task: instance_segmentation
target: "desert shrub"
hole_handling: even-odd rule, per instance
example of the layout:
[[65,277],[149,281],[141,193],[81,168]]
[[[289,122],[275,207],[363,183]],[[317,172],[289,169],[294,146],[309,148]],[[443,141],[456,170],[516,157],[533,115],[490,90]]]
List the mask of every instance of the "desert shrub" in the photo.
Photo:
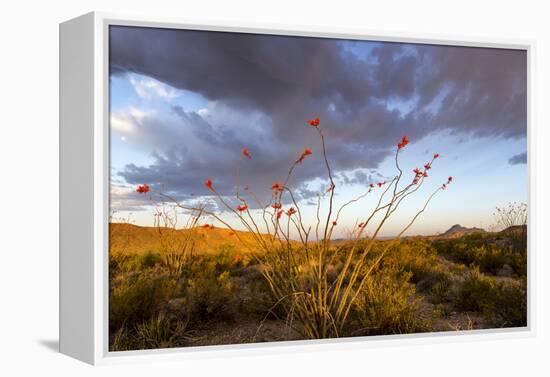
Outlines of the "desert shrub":
[[460,309],[468,311],[481,311],[490,309],[490,303],[497,289],[496,283],[495,279],[482,274],[478,269],[473,269],[467,273],[464,281],[459,291],[457,304]]
[[457,305],[460,309],[465,310],[484,312],[489,316],[494,326],[501,327],[512,327],[525,326],[527,318],[527,304],[526,285],[525,280],[519,282],[509,279],[498,280],[493,277],[487,276],[481,273],[477,268],[468,273],[460,289]]
[[436,306],[435,304],[432,314],[433,318],[443,318],[447,319],[451,317],[452,313],[452,309],[450,304],[437,304]]
[[497,225],[504,229],[503,233],[510,239],[513,251],[525,254],[527,250],[527,232],[528,210],[527,203],[510,202],[505,207],[497,207],[494,216],[496,217]]
[[470,267],[477,266],[483,272],[495,275],[499,273],[506,265],[512,268],[514,274],[521,276],[525,276],[526,272],[526,258],[525,254],[514,251],[512,247],[507,247],[506,239],[502,241],[501,236],[485,235],[473,237],[477,234],[471,234],[460,239],[444,240],[438,240],[433,243],[435,248],[439,254],[456,263],[460,263]]
[[131,335],[124,324],[110,336],[109,349],[111,351],[124,351],[133,349],[133,343],[131,339]]
[[475,245],[478,243],[470,244],[465,242],[464,238],[459,239],[439,240],[433,242],[433,245],[439,254],[456,263],[465,264],[463,265],[469,266],[473,264],[475,260],[473,249],[477,246],[481,246],[483,244]]
[[135,339],[136,349],[153,349],[174,347],[184,345],[189,338],[186,322],[178,321],[172,322],[167,319],[162,313],[136,325],[135,332]]
[[414,240],[403,240],[398,243],[387,256],[384,265],[391,265],[400,267],[405,271],[411,273],[410,277],[410,281],[416,284],[428,278],[430,278],[433,273],[434,266],[437,265],[437,255],[434,249],[430,247],[429,243],[421,240]]
[[489,245],[485,245],[478,247],[474,250],[474,256],[475,264],[479,266],[480,270],[487,273],[496,274],[508,261],[507,256],[503,250],[498,248],[496,245],[491,244]]
[[125,324],[113,335],[111,343],[111,351],[118,351],[142,349],[154,349],[176,347],[185,345],[191,337],[187,322],[177,321],[171,321],[161,313],[152,317],[145,321],[138,323],[130,329]]
[[431,287],[431,294],[432,300],[436,303],[441,303],[450,301],[451,292],[453,286],[452,277],[450,273],[442,272],[437,275],[437,279]]
[[508,255],[507,263],[519,277],[524,278],[526,277],[527,273],[527,258],[526,254],[517,253],[513,252],[515,253],[510,253],[509,257]]
[[166,276],[142,273],[130,277],[126,279],[120,279],[117,285],[111,289],[109,300],[109,321],[111,330],[115,330],[120,328],[125,323],[129,325],[146,320],[158,313],[169,300],[176,295],[178,291],[178,287],[175,281]]
[[145,269],[154,267],[156,264],[161,262],[161,255],[152,251],[147,251],[138,257],[139,259],[139,264],[142,270]]
[[448,271],[446,266],[440,261],[435,249],[427,241],[420,239],[408,239],[400,242],[386,259],[384,266],[396,266],[409,274],[410,282],[416,285],[417,291],[426,294],[430,295],[430,299],[436,303],[447,302],[450,298],[452,286],[452,274]]
[[192,275],[193,277],[186,280],[186,287],[185,294],[187,301],[187,307],[188,313],[193,320],[197,321],[201,321],[223,319],[230,319],[235,315],[231,301],[236,289],[230,278],[230,271],[216,272],[216,265],[206,264],[203,270]]
[[126,254],[110,252],[109,259],[109,272],[111,277],[116,276],[116,275],[121,273],[122,272],[130,257]]
[[355,312],[361,326],[361,331],[367,335],[408,333],[426,331],[426,323],[417,315],[419,300],[415,296],[415,287],[409,281],[411,274],[395,268],[387,268],[379,271],[368,279],[364,292],[355,307]]
[[504,280],[498,284],[498,290],[494,298],[492,317],[493,325],[500,327],[522,327],[527,325],[527,300],[526,283],[525,279],[520,282],[509,280]]

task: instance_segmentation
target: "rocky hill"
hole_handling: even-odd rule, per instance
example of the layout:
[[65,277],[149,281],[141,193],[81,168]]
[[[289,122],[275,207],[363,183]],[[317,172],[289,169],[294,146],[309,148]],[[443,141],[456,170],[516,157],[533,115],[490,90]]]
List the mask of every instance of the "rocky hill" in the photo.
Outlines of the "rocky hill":
[[474,233],[485,233],[485,230],[480,228],[474,227],[470,228],[464,227],[458,224],[455,224],[445,232],[437,236],[439,238],[459,238],[466,235]]

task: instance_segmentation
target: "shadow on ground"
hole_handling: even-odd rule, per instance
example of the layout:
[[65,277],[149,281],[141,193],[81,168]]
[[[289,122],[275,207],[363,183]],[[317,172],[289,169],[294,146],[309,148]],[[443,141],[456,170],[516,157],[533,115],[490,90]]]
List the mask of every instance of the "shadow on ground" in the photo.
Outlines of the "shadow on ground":
[[55,340],[39,340],[38,343],[42,346],[48,349],[53,352],[59,352],[59,342],[56,338]]

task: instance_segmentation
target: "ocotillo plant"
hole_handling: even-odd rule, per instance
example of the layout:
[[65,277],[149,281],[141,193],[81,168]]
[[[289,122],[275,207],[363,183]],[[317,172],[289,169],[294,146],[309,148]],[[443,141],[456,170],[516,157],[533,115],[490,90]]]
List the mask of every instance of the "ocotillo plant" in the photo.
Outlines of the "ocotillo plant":
[[[167,194],[154,190],[164,200],[171,201],[194,216],[210,216],[232,231],[243,246],[253,251],[258,248],[262,251],[253,254],[260,264],[262,273],[274,297],[274,304],[269,312],[275,315],[275,306],[283,309],[286,323],[306,338],[338,337],[342,334],[347,320],[372,271],[379,265],[386,254],[426,209],[433,197],[452,182],[452,177],[435,189],[406,225],[399,232],[393,241],[383,243],[380,250],[373,253],[379,234],[388,220],[407,199],[422,187],[434,162],[441,156],[437,153],[420,169],[414,169],[412,179],[405,175],[399,164],[399,156],[410,141],[405,134],[397,144],[394,157],[396,174],[390,181],[371,182],[362,194],[339,207],[334,209],[334,197],[337,187],[329,160],[325,138],[319,117],[307,122],[318,134],[328,181],[326,193],[318,196],[315,224],[307,224],[290,183],[294,172],[314,152],[307,148],[292,162],[285,178],[274,182],[271,188],[272,194],[270,203],[262,203],[247,186],[241,189],[240,174],[242,161],[253,159],[248,147],[243,149],[237,164],[235,199],[238,205],[231,205],[228,197],[220,194],[211,179],[206,179],[204,183],[207,190],[212,192],[228,213],[236,217],[244,229],[253,235],[254,243],[245,240],[220,214],[202,208],[183,205]],[[361,221],[353,232],[349,242],[337,247],[331,242],[333,232],[347,206],[358,203],[361,198],[379,192],[375,208],[365,212]],[[342,265],[329,275],[329,270],[336,257],[343,261]],[[145,184],[138,187],[137,192],[144,193],[151,191],[149,186]],[[322,198],[326,199],[326,214],[321,217]],[[251,210],[248,197],[260,210]]]

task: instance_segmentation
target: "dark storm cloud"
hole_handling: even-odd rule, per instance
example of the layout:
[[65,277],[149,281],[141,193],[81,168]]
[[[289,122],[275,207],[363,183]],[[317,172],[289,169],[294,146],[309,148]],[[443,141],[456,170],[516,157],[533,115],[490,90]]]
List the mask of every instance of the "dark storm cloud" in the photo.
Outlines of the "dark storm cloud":
[[526,88],[527,80],[526,51],[480,48],[439,46],[420,48],[422,56],[417,83],[420,96],[419,105],[429,104],[443,91],[440,110],[433,116],[432,123],[460,132],[468,131],[478,136],[492,136],[517,137],[526,136],[527,105]]
[[[223,119],[213,120],[180,107],[172,107],[184,127],[143,127],[144,140],[162,139],[163,143],[155,148],[154,163],[149,166],[128,165],[121,174],[128,183],[149,182],[163,183],[178,193],[205,192],[201,185],[205,177],[214,177],[223,193],[234,187],[235,163],[243,146],[251,147],[254,158],[242,171],[242,182],[264,188],[284,176],[286,169],[306,145],[315,150],[311,163],[303,164],[297,172],[295,185],[326,175],[319,155],[320,147],[316,133],[304,121],[320,115],[329,145],[329,156],[341,182],[365,183],[374,178],[359,170],[351,175],[350,171],[376,168],[404,132],[414,141],[433,132],[444,130],[477,136],[524,137],[526,133],[526,56],[524,51],[384,43],[378,43],[362,56],[361,49],[350,51],[343,41],[323,39],[125,27],[110,27],[110,65],[112,74],[121,75],[131,72],[149,76],[174,87],[198,93],[228,113]],[[303,189],[305,198],[312,189]]]
[[525,152],[523,153],[517,154],[511,157],[508,161],[509,164],[511,165],[526,164],[527,162],[527,153]]

